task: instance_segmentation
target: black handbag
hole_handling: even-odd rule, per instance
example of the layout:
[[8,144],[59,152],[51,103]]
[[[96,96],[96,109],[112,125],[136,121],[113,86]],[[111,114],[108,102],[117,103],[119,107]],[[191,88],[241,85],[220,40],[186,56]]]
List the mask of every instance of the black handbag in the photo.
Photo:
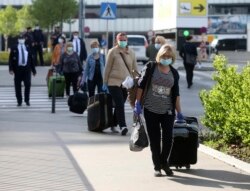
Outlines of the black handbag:
[[81,92],[77,92],[73,95],[69,96],[68,101],[69,110],[72,112],[80,114],[83,114],[87,107],[88,103],[88,96],[86,92],[80,93]]
[[149,144],[147,132],[145,128],[146,128],[144,124],[145,124],[143,116],[135,114],[136,124],[133,128],[130,139],[129,144],[130,150],[136,152],[141,151],[145,148],[148,147]]

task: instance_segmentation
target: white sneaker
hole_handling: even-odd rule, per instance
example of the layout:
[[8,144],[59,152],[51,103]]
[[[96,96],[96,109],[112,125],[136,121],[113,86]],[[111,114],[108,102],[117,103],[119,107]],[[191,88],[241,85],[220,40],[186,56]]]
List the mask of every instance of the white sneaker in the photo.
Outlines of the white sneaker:
[[121,130],[121,135],[124,136],[127,134],[128,130],[128,128],[126,127],[122,127]]
[[157,170],[155,170],[154,175],[156,177],[158,177],[162,176],[161,171]]

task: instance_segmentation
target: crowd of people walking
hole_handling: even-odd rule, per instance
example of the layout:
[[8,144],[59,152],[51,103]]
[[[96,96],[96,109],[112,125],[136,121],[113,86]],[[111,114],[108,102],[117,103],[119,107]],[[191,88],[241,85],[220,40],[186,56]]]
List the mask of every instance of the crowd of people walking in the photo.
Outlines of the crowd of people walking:
[[[73,32],[72,37],[67,41],[65,36],[62,32],[60,27],[56,27],[51,36],[52,53],[51,60],[51,69],[59,75],[64,76],[66,97],[74,94],[81,89],[85,92],[88,92],[88,96],[92,97],[99,93],[104,92],[112,96],[114,111],[114,118],[120,128],[116,130],[116,124],[110,129],[114,132],[119,132],[124,137],[129,131],[126,121],[125,110],[125,104],[128,94],[128,89],[123,84],[128,76],[133,77],[132,73],[137,70],[141,75],[139,80],[135,103],[133,109],[135,115],[144,115],[149,139],[155,176],[161,176],[161,170],[165,171],[167,176],[172,176],[173,172],[169,167],[168,160],[170,156],[173,143],[173,128],[175,119],[180,120],[184,119],[181,109],[179,85],[179,76],[178,72],[172,65],[176,59],[174,48],[168,44],[163,36],[152,37],[150,45],[146,48],[146,54],[149,59],[149,61],[142,71],[138,71],[136,56],[134,50],[129,48],[128,39],[126,33],[118,33],[116,37],[116,41],[113,47],[107,51],[107,56],[100,52],[100,44],[98,40],[92,40],[90,43],[90,51],[88,55],[84,40],[79,37],[78,31]],[[44,66],[43,53],[43,48],[45,41],[42,31],[37,24],[32,32],[32,27],[28,27],[26,32],[18,37],[18,42],[11,50],[9,60],[9,73],[14,76],[14,83],[18,107],[22,106],[23,99],[21,89],[21,83],[24,82],[25,89],[24,94],[24,101],[28,107],[30,104],[31,74],[36,75],[36,66],[38,65],[37,54],[39,55],[40,65]],[[196,48],[191,41],[192,37],[189,35],[181,48],[179,55],[183,58],[183,62],[186,72],[187,87],[190,88],[193,84],[193,72],[197,58],[197,53]],[[72,94],[70,92],[71,85],[73,89]]]

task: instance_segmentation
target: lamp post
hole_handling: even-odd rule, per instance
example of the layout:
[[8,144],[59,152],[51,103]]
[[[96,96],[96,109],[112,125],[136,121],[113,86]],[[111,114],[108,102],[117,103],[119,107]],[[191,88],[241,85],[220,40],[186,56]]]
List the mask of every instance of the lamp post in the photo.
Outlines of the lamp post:
[[[0,32],[0,51],[2,51],[2,34]],[[0,4],[0,11],[2,8],[2,4]]]
[[84,0],[80,0],[79,3],[79,31],[80,37],[84,39],[85,37],[83,30],[84,30],[85,24],[85,2]]

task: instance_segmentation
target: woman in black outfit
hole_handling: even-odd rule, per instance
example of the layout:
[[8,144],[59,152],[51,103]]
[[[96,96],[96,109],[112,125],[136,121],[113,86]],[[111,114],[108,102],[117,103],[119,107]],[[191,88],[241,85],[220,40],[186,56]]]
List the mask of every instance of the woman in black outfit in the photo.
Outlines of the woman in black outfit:
[[169,167],[168,160],[170,156],[172,147],[173,139],[173,128],[175,117],[175,110],[177,113],[177,120],[183,120],[183,116],[181,112],[179,89],[179,75],[176,69],[175,70],[172,66],[175,60],[175,55],[170,45],[166,44],[160,48],[156,57],[156,61],[148,63],[142,75],[138,90],[137,90],[135,107],[134,111],[138,115],[142,113],[142,102],[144,109],[144,115],[146,123],[147,131],[149,136],[150,142],[150,147],[152,154],[152,158],[155,172],[154,175],[158,177],[162,175],[161,173],[161,169],[164,170],[167,176],[172,176],[173,174],[172,170]]
[[75,52],[74,52],[72,43],[67,43],[66,46],[66,50],[62,55],[60,59],[60,70],[63,74],[65,78],[66,92],[66,96],[69,97],[70,95],[70,89],[71,83],[73,88],[73,93],[76,93],[77,91],[77,86],[78,78],[83,70],[82,63],[81,65],[80,59],[77,53]]
[[182,57],[184,66],[186,71],[186,76],[187,84],[188,84],[187,88],[190,88],[193,84],[193,73],[196,62],[197,61],[193,61],[191,62],[186,59],[188,54],[197,58],[197,50],[195,44],[194,44],[191,42],[192,38],[192,36],[188,36],[187,38],[186,36],[186,42],[182,47],[179,53],[180,57]]

